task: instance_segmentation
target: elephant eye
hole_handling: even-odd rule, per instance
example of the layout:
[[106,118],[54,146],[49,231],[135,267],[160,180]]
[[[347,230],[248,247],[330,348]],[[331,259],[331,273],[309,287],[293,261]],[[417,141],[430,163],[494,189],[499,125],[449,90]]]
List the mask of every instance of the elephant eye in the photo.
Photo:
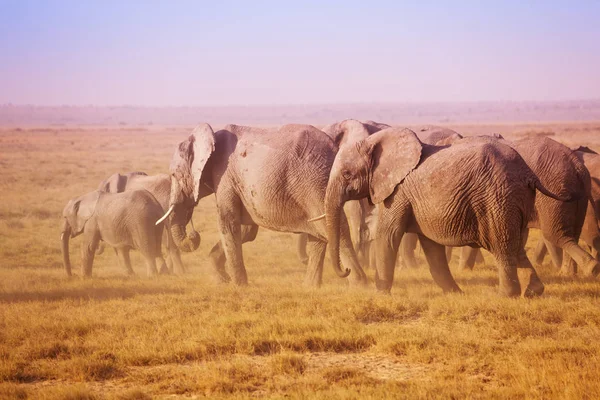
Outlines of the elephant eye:
[[343,178],[347,180],[350,180],[352,177],[352,175],[350,171],[348,170],[344,170],[342,173]]

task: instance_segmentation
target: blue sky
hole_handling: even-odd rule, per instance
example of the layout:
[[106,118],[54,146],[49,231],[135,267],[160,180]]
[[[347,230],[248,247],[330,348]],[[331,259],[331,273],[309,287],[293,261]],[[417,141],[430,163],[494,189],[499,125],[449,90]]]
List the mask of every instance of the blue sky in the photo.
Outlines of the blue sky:
[[374,102],[406,102],[524,100],[559,100],[600,98],[600,1],[407,1],[194,1],[116,1],[0,0],[0,103],[57,105],[70,104],[170,106]]

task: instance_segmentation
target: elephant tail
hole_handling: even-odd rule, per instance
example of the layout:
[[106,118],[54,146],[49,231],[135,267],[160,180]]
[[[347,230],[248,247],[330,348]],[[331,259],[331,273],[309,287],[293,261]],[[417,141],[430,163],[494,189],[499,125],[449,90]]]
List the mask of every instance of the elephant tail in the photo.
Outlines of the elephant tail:
[[581,196],[573,195],[572,194],[565,196],[563,196],[553,193],[546,188],[539,180],[538,178],[534,183],[534,187],[541,193],[545,195],[558,201],[566,202],[570,202],[577,201],[581,199]]

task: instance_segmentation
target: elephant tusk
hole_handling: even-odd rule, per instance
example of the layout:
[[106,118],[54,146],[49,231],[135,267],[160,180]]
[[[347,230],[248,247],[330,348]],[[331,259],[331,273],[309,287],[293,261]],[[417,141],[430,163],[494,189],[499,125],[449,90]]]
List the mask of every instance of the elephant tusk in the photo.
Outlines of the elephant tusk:
[[191,217],[189,223],[193,231],[195,231],[195,228],[193,223],[193,219]]
[[164,216],[163,216],[158,220],[156,221],[155,225],[157,225],[163,222],[170,214],[173,210],[174,209],[174,205],[171,205],[171,206],[167,211]]
[[322,215],[309,219],[308,222],[314,222],[325,218],[326,216],[326,214],[322,214]]

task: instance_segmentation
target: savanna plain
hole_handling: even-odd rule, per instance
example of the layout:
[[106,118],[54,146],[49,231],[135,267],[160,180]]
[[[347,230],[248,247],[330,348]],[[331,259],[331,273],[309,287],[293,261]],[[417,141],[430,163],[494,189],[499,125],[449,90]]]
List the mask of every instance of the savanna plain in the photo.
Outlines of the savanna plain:
[[[95,189],[99,182],[115,172],[144,171],[150,174],[166,172],[176,144],[187,136],[193,126],[115,126],[82,126],[0,127],[0,398],[63,399],[238,398],[256,397],[287,398],[600,398],[600,280],[561,277],[548,261],[539,271],[547,291],[538,299],[506,299],[497,294],[497,273],[491,256],[485,253],[485,266],[477,266],[474,271],[457,271],[457,251],[450,264],[464,295],[445,294],[434,284],[421,254],[421,269],[398,270],[391,296],[376,293],[372,281],[368,289],[349,288],[326,263],[323,287],[317,290],[302,288],[304,268],[296,256],[293,235],[261,230],[256,240],[243,246],[250,284],[242,288],[214,283],[207,254],[218,238],[213,197],[201,200],[192,218],[203,239],[198,251],[182,254],[189,271],[186,276],[145,277],[145,267],[139,254],[132,251],[132,261],[138,277],[128,278],[111,249],[96,257],[92,279],[68,278],[62,268],[59,235],[60,214],[68,199]],[[584,144],[600,151],[600,123],[558,123],[550,124],[450,125],[465,135],[497,132],[511,138],[545,134],[568,145]],[[71,260],[78,267],[80,238],[74,238],[71,247]],[[532,230],[527,248],[530,253],[539,234]],[[375,272],[366,270],[372,280]]]

